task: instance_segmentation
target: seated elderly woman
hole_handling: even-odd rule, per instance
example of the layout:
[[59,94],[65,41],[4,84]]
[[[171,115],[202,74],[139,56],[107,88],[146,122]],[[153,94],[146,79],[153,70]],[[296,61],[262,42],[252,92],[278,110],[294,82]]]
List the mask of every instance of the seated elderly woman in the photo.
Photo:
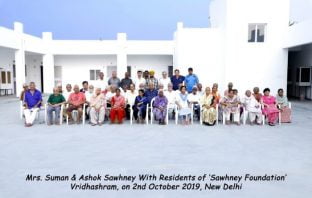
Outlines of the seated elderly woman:
[[147,97],[144,96],[144,89],[139,89],[139,94],[140,95],[136,96],[134,104],[132,107],[133,108],[133,112],[135,120],[137,120],[138,123],[144,123],[144,119],[146,116],[146,112],[148,101]]
[[263,111],[262,109],[264,115],[267,116],[269,125],[272,126],[274,126],[278,120],[279,110],[277,107],[276,99],[275,97],[270,95],[270,90],[269,88],[265,88],[263,92],[264,94],[262,97],[262,101],[264,106]]
[[176,100],[176,104],[178,107],[178,113],[179,119],[182,119],[182,124],[186,125],[190,124],[190,120],[192,113],[192,111],[190,103],[188,100],[188,95],[186,90],[186,86],[182,85],[181,87],[180,85],[180,93],[177,94]]
[[95,92],[91,97],[89,105],[90,109],[90,121],[92,126],[94,126],[98,124],[100,126],[103,124],[105,116],[106,101],[105,97],[103,93],[101,93],[101,88],[97,88],[96,87]]
[[158,92],[158,96],[156,96],[153,105],[153,112],[155,119],[159,121],[159,124],[163,124],[162,125],[166,124],[165,120],[166,120],[167,113],[167,109],[168,101],[165,95],[164,96],[164,92],[161,88]]
[[62,94],[59,93],[59,87],[58,89],[57,87],[53,89],[53,94],[50,95],[47,102],[48,104],[47,112],[48,118],[48,125],[49,125],[53,124],[53,120],[52,122],[53,116],[53,112],[55,112],[55,124],[58,125],[60,124],[60,120],[61,106],[66,103],[65,99]]
[[112,97],[111,102],[111,108],[110,117],[111,123],[115,123],[122,124],[123,120],[123,119],[125,116],[125,111],[124,109],[126,104],[125,97],[121,95],[121,91],[118,87],[116,90],[116,95]]
[[231,89],[229,89],[226,96],[223,97],[220,103],[222,105],[225,118],[226,122],[226,124],[230,124],[230,119],[232,113],[233,115],[233,121],[238,125],[240,125],[240,111],[239,104],[240,102],[237,96],[235,94],[234,96],[234,91]]
[[288,99],[284,94],[284,93],[283,89],[279,89],[278,91],[277,98],[276,96],[278,106],[281,112],[281,122],[284,123],[290,123],[291,121],[291,109],[287,106],[289,105],[288,100]]
[[200,103],[202,110],[202,119],[204,124],[211,126],[215,125],[217,118],[217,109],[216,111],[217,102],[216,97],[212,95],[210,87],[206,87],[204,95],[201,98]]

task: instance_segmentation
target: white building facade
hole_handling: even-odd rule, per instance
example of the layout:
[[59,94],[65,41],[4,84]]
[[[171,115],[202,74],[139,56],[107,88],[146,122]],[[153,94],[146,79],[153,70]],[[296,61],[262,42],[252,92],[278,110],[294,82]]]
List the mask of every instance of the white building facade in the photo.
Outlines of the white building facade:
[[[246,90],[258,86],[262,89],[269,86],[274,94],[279,87],[289,91],[288,95],[298,97],[303,96],[308,99],[312,99],[311,87],[312,45],[312,19],[306,18],[302,21],[295,21],[292,25],[290,0],[213,0],[210,6],[210,20],[211,26],[207,28],[191,28],[183,27],[183,23],[178,23],[176,31],[173,36],[173,40],[128,40],[126,33],[117,33],[117,40],[54,40],[51,32],[44,32],[40,38],[25,34],[23,30],[23,24],[15,21],[13,30],[0,27],[0,49],[1,89],[10,89],[18,96],[22,88],[23,83],[33,81],[37,84],[37,88],[46,93],[50,93],[55,85],[61,83],[64,87],[67,83],[80,85],[84,79],[91,83],[97,78],[98,71],[103,71],[107,80],[113,70],[117,71],[119,78],[123,78],[126,71],[131,73],[132,78],[136,77],[137,70],[156,70],[156,77],[160,78],[162,70],[171,73],[175,69],[180,69],[182,74],[187,74],[187,68],[192,67],[204,86],[210,86],[215,82],[219,83],[220,90],[224,90],[227,83],[231,81],[241,94]],[[309,77],[304,73],[310,72]]]

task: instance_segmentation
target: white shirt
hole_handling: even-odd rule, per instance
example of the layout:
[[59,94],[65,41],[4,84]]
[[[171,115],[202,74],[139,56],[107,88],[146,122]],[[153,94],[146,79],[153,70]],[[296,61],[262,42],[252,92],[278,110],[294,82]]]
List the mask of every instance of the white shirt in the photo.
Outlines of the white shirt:
[[188,98],[189,102],[195,102],[199,103],[200,102],[200,98],[201,96],[200,95],[196,93],[197,94],[190,93],[189,95],[188,93]]
[[164,86],[164,90],[167,90],[168,88],[168,84],[172,82],[171,81],[170,78],[166,77],[168,78],[160,78],[159,80],[159,84],[162,84]]
[[72,91],[68,92],[66,89],[62,94],[64,97],[66,101],[68,101],[69,95],[74,92]]
[[103,79],[104,80],[99,79],[95,81],[94,81],[93,85],[95,89],[97,88],[101,88],[102,91],[106,89],[107,85],[108,85],[107,80]]
[[138,89],[138,88],[140,84],[144,84],[144,87],[146,83],[146,79],[142,77],[140,79],[138,78],[134,80],[134,83],[137,89]]
[[128,104],[132,106],[134,105],[135,99],[137,95],[138,95],[136,90],[133,91],[135,92],[131,92],[131,90],[128,90],[125,97],[127,101],[127,105]]
[[173,91],[168,92],[170,91],[165,91],[164,94],[166,97],[168,101],[168,104],[169,108],[173,108],[177,99],[177,95],[176,91],[172,90]]
[[86,101],[89,102],[90,102],[92,95],[93,97],[94,92],[91,92],[91,93],[88,91],[85,92]]

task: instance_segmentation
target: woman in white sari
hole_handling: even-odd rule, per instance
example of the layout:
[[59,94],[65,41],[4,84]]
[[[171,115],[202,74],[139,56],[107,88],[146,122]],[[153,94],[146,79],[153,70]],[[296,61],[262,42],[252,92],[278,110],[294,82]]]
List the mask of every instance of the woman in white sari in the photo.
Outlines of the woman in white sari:
[[190,125],[190,119],[192,114],[192,110],[190,106],[190,104],[188,100],[188,95],[186,91],[186,87],[185,86],[181,86],[180,89],[180,93],[177,94],[176,103],[178,107],[178,113],[179,119],[182,119],[182,124],[188,125],[189,123]]
[[211,90],[210,87],[206,87],[205,92],[201,98],[200,104],[202,109],[202,119],[204,124],[211,126],[215,125],[217,117],[217,113],[216,108],[217,103],[215,97],[211,94]]

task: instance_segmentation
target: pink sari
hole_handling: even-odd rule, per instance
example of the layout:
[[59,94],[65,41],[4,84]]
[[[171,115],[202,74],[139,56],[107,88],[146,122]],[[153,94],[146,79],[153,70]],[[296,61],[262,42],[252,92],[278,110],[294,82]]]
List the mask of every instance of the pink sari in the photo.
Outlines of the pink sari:
[[266,104],[267,105],[263,107],[265,108],[262,110],[264,115],[266,115],[268,119],[268,122],[273,124],[277,122],[278,117],[279,113],[279,111],[276,105],[276,100],[274,96],[262,96],[262,100],[264,104]]

